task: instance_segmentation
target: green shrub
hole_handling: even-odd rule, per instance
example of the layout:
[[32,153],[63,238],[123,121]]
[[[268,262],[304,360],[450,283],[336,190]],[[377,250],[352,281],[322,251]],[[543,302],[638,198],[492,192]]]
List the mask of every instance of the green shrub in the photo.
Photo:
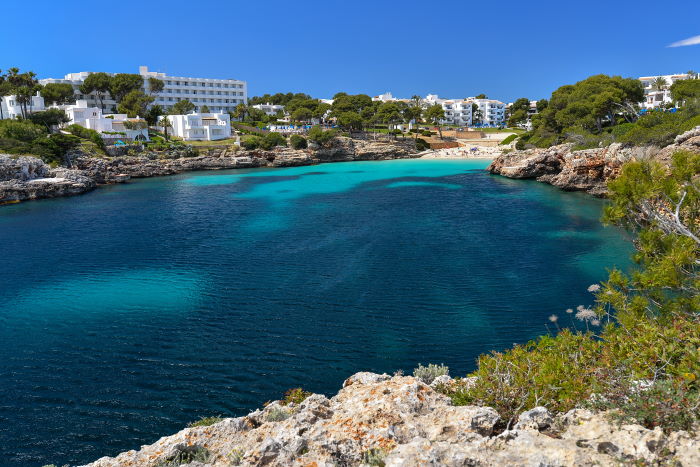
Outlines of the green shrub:
[[422,136],[430,137],[431,136],[435,134],[436,133],[429,130],[422,130],[421,133]]
[[449,375],[449,369],[446,365],[429,364],[426,366],[419,364],[417,368],[413,372],[413,376],[426,384],[431,384],[437,376]]
[[307,147],[307,140],[303,137],[299,135],[292,135],[290,138],[290,146],[294,149],[306,149]]
[[286,138],[279,133],[275,132],[270,132],[263,137],[260,142],[260,146],[262,149],[269,150],[275,147],[280,146],[286,146]]
[[178,450],[176,454],[167,459],[156,464],[156,467],[176,467],[197,462],[200,463],[205,463],[209,462],[211,455],[210,451],[203,447],[194,445],[190,446],[186,446],[182,445]]
[[291,403],[298,404],[302,403],[305,399],[312,395],[313,393],[306,391],[299,387],[287,390],[284,397],[282,401],[282,405],[287,405]]
[[262,138],[258,136],[253,136],[253,137],[245,139],[241,142],[241,146],[245,149],[249,150],[253,150],[258,148],[260,147],[262,142]]
[[621,424],[639,424],[649,429],[660,427],[666,432],[683,430],[691,432],[695,424],[700,423],[700,393],[690,384],[681,380],[658,381],[649,388],[640,387],[640,384],[626,384],[606,393],[604,397],[596,397],[586,404],[589,408],[608,411],[611,419]]
[[518,138],[518,136],[517,134],[514,134],[510,135],[503,140],[502,140],[500,144],[503,145],[507,145],[514,141],[514,140]]
[[416,141],[416,149],[419,151],[424,151],[428,149],[430,149],[430,144],[425,141],[425,140],[421,138],[417,138]]
[[196,421],[192,422],[187,425],[189,428],[196,427],[210,426],[214,424],[218,423],[223,420],[223,418],[214,416],[215,417],[204,417]]
[[328,130],[324,130],[319,126],[313,126],[309,131],[307,135],[308,139],[322,146],[326,146],[337,136],[337,132],[332,129]]
[[97,145],[100,149],[105,150],[105,145],[104,141],[101,136],[96,130],[88,129],[76,124],[72,124],[66,128],[71,134],[90,141]]
[[8,120],[0,120],[0,138],[14,139],[20,142],[29,143],[48,134],[44,127],[27,121],[6,119]]
[[276,422],[285,420],[291,416],[291,412],[287,410],[277,407],[273,407],[266,416],[266,421],[272,422]]

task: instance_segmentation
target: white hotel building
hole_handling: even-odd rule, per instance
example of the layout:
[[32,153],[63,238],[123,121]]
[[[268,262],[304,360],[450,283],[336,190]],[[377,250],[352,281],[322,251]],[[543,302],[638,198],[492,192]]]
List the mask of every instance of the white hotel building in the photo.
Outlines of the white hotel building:
[[[148,93],[148,78],[156,78],[164,81],[164,88],[162,92],[154,95],[155,99],[153,103],[161,106],[167,112],[173,105],[182,100],[188,100],[194,104],[197,111],[205,104],[212,113],[232,111],[240,103],[247,104],[247,83],[241,80],[181,77],[170,76],[163,73],[149,71],[146,66],[140,66],[139,73],[144,79],[144,92]],[[43,79],[38,82],[43,85],[50,83],[67,83],[73,85],[78,100],[86,100],[90,107],[99,106],[100,102],[95,94],[84,95],[80,92],[79,87],[91,72],[68,73],[63,79]],[[117,112],[117,103],[108,95],[103,101],[105,114]]]
[[[665,75],[641,77],[639,78],[644,88],[645,99],[641,104],[641,108],[650,109],[660,107],[672,102],[670,88],[676,81],[688,79],[691,77],[686,73],[681,74]],[[666,84],[662,89],[657,89],[654,85],[655,80],[659,78],[663,78]]]

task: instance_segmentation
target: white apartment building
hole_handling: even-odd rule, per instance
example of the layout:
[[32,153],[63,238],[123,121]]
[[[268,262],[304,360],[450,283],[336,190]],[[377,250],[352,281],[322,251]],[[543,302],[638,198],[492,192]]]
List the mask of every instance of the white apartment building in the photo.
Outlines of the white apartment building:
[[473,116],[474,123],[489,126],[498,126],[505,125],[505,114],[506,104],[500,101],[492,99],[482,99],[470,98],[469,101],[477,105],[481,115],[479,122],[475,116]]
[[[106,136],[112,133],[121,133],[127,139],[138,141],[149,141],[149,135],[147,127],[144,120],[140,119],[129,119],[126,114],[111,114],[107,116],[103,115],[102,110],[98,107],[90,107],[87,100],[79,100],[73,105],[59,106],[63,109],[70,120],[69,124],[76,124],[96,131]],[[130,122],[135,125],[129,125]]]
[[[14,119],[22,116],[22,109],[15,95],[9,95],[7,96],[0,96],[0,119]],[[31,98],[31,102],[27,104],[27,111],[30,113],[37,112],[45,110],[44,100],[38,92],[37,95]]]
[[[143,91],[149,94],[148,83],[148,78],[156,78],[165,82],[163,91],[154,95],[155,99],[153,103],[162,106],[166,112],[175,104],[182,100],[188,100],[194,104],[198,111],[204,104],[213,112],[225,112],[232,111],[240,103],[247,103],[247,83],[241,80],[181,77],[170,76],[163,73],[149,71],[147,66],[140,66],[139,73],[144,79]],[[79,87],[91,72],[68,73],[63,79],[43,79],[38,81],[43,85],[50,83],[68,83],[74,87],[77,99],[86,100],[89,106],[99,106],[99,101],[94,93],[85,96],[80,92]],[[110,96],[103,100],[104,110],[107,112],[117,112],[117,104]],[[109,73],[112,77],[115,73]]]
[[263,111],[266,115],[275,116],[280,111],[284,113],[285,109],[284,105],[279,105],[268,103],[264,104],[260,104],[254,105],[252,107],[259,110]]
[[441,105],[445,114],[445,119],[441,122],[443,123],[464,126],[470,126],[472,123],[472,102],[465,99],[459,100],[441,100]]
[[[681,74],[665,75],[641,77],[639,79],[642,83],[644,89],[645,99],[641,104],[641,108],[650,109],[660,107],[672,102],[670,87],[674,82],[681,80],[688,79],[691,77],[686,73]],[[663,78],[666,84],[662,89],[657,89],[654,84],[656,79]]]
[[230,114],[226,113],[195,113],[186,115],[168,115],[167,117],[172,125],[171,134],[187,141],[192,141],[196,140],[209,141],[224,139],[229,138],[231,134]]

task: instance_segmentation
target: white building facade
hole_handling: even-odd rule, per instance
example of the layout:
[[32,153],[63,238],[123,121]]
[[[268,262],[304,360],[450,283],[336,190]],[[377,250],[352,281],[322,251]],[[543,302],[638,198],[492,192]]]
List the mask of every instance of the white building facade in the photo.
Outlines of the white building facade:
[[[160,105],[167,112],[179,101],[188,100],[194,104],[197,110],[206,105],[211,112],[224,112],[233,111],[239,103],[247,104],[248,94],[247,82],[241,80],[181,77],[170,76],[163,73],[149,71],[147,66],[140,66],[139,73],[144,79],[144,85],[142,89],[145,93],[150,94],[148,78],[156,78],[164,82],[164,90],[153,95],[155,99],[153,105]],[[84,95],[80,92],[80,87],[91,72],[68,73],[63,79],[43,79],[38,81],[43,85],[50,83],[68,83],[74,87],[77,99],[87,101],[89,106],[99,106],[100,102],[95,93]],[[108,94],[103,102],[105,112],[113,113],[117,111],[117,103]],[[107,73],[113,77],[115,73]]]
[[167,117],[173,127],[168,131],[173,135],[179,137],[186,141],[210,141],[224,139],[231,137],[231,132],[230,115],[227,113],[195,113],[186,115],[168,115]]
[[442,107],[445,114],[445,119],[441,122],[443,123],[464,126],[470,126],[472,123],[472,102],[468,100],[465,99],[461,100],[442,100],[439,103]]
[[481,99],[471,98],[470,101],[478,106],[480,116],[473,116],[473,123],[477,125],[496,126],[500,126],[505,125],[506,104],[500,101],[492,99]]
[[[22,108],[15,95],[10,95],[6,96],[0,96],[0,118],[5,119],[13,119],[22,117]],[[45,110],[44,99],[37,92],[37,95],[31,98],[31,102],[27,103],[26,109],[28,113],[43,111]]]
[[[641,77],[639,79],[642,83],[644,90],[645,100],[640,104],[642,108],[649,109],[657,108],[672,103],[672,99],[670,89],[671,85],[677,81],[692,78],[686,73],[681,74],[665,75]],[[665,85],[658,89],[655,85],[657,79],[663,78]]]
[[129,119],[126,114],[111,114],[107,116],[103,115],[102,110],[98,107],[90,107],[87,100],[78,100],[75,105],[61,106],[70,120],[69,124],[76,124],[86,128],[94,130],[100,133],[105,137],[111,136],[116,137],[122,136],[127,139],[137,141],[149,141],[149,135],[146,122],[140,119]]

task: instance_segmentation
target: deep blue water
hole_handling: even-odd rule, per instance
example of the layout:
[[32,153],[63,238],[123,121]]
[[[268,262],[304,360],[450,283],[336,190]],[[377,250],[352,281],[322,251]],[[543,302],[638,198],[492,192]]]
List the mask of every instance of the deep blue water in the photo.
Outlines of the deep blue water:
[[204,415],[241,415],[297,385],[316,392],[335,393],[348,375],[361,370],[389,372],[431,362],[448,364],[454,376],[473,370],[478,354],[524,342],[546,331],[547,316],[592,300],[586,286],[604,278],[610,265],[626,266],[630,247],[621,232],[599,225],[602,201],[533,182],[509,180],[484,173],[485,161],[405,161],[337,163],[301,168],[195,173],[104,187],[80,197],[32,202],[0,208],[0,464],[14,466],[81,463],[149,443]]

